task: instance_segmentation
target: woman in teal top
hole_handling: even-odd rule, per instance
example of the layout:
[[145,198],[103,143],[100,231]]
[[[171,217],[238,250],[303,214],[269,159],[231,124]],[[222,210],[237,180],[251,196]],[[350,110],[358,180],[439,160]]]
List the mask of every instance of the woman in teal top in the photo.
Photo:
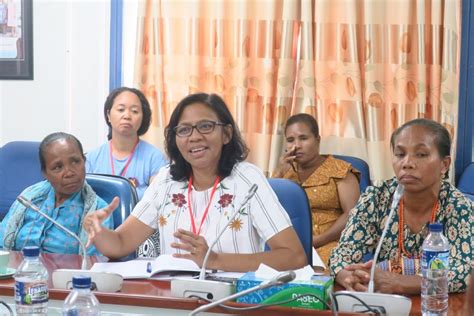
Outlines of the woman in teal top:
[[[92,189],[85,181],[85,157],[83,153],[82,146],[78,139],[67,133],[53,133],[45,138],[40,144],[39,155],[42,172],[46,180],[35,184],[24,190],[21,195],[30,200],[44,212],[68,229],[78,235],[85,245],[88,236],[82,227],[82,221],[85,215],[107,205]],[[36,212],[15,201],[2,222],[0,241],[6,249],[20,250],[25,246],[39,246],[43,252],[70,254],[78,254],[80,249],[77,240],[72,237]],[[95,248],[91,246],[88,250],[89,255],[99,254]],[[113,228],[113,220],[111,216],[106,224],[109,228]]]
[[376,270],[374,283],[375,291],[387,293],[419,294],[421,290],[421,278],[419,274],[419,262],[422,244],[428,233],[427,227],[429,222],[440,222],[444,228],[443,234],[447,237],[451,245],[449,262],[448,285],[450,292],[460,292],[465,291],[470,272],[473,253],[472,235],[474,230],[474,220],[473,216],[474,204],[445,179],[451,160],[450,154],[451,140],[448,131],[441,125],[433,121],[424,119],[416,119],[406,123],[396,130],[391,137],[392,164],[396,177],[376,187],[369,187],[352,210],[347,224],[341,235],[338,246],[334,249],[330,258],[330,268],[338,283],[349,290],[366,291],[369,278],[372,261],[364,262],[368,255],[373,255],[389,213],[394,192],[398,184],[402,184],[405,190],[383,242],[378,261],[382,263]]

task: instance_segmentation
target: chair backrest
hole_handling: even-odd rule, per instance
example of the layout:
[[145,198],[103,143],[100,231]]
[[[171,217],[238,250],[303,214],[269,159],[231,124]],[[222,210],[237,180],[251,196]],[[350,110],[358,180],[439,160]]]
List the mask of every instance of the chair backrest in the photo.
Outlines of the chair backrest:
[[365,161],[359,158],[351,156],[337,155],[333,155],[334,157],[338,159],[343,160],[349,163],[356,169],[361,173],[360,182],[360,189],[361,193],[365,191],[366,187],[371,185],[369,166],[368,165]]
[[293,226],[302,244],[308,259],[308,264],[312,265],[312,221],[310,205],[305,191],[301,186],[291,180],[279,178],[270,178],[268,180],[272,188],[276,194],[281,204],[289,215]]
[[461,175],[457,186],[460,191],[466,194],[467,193],[473,195],[474,195],[474,162],[471,162],[464,170]]
[[44,179],[41,171],[38,152],[40,142],[20,141],[14,141],[6,144],[0,148],[0,221],[4,217],[15,200],[18,195],[27,187]]
[[472,201],[474,202],[474,194],[464,193],[463,194]]
[[93,188],[97,195],[101,197],[105,202],[110,203],[115,196],[120,197],[120,203],[117,209],[113,212],[114,226],[116,229],[128,217],[138,201],[136,190],[128,179],[119,176],[100,174],[86,174],[86,182]]

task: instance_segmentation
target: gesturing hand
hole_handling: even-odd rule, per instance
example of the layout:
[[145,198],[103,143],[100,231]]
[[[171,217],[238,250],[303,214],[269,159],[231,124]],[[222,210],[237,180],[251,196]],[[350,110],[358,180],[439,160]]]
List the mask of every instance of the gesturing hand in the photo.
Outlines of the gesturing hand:
[[[193,260],[199,267],[203,267],[202,266],[204,259],[209,247],[205,238],[192,232],[182,229],[178,229],[178,231],[174,233],[174,237],[178,238],[180,241],[180,243],[172,243],[171,247],[189,252],[180,254],[178,253],[172,255],[178,258],[183,258]],[[215,258],[216,254],[212,251],[208,260],[211,261]]]
[[114,197],[111,203],[104,208],[90,213],[86,215],[83,222],[83,226],[84,230],[88,233],[88,240],[86,246],[86,248],[90,246],[93,242],[95,236],[101,232],[103,228],[102,226],[102,222],[107,219],[116,208],[119,204],[120,200],[118,197]]

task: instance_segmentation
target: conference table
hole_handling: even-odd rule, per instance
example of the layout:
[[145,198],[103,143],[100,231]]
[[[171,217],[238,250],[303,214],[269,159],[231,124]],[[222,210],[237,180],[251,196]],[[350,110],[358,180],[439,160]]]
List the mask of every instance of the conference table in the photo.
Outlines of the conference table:
[[[94,292],[101,304],[102,315],[187,315],[192,310],[207,303],[202,300],[172,297],[170,291],[170,282],[157,280],[124,280],[122,290],[116,293]],[[55,269],[79,269],[81,265],[81,257],[77,255],[47,254],[42,254],[41,259],[45,265],[50,275],[50,292],[49,315],[60,315],[62,303],[68,294],[70,290],[56,289],[52,288],[51,275]],[[272,306],[252,311],[229,311],[219,307],[211,309],[209,313],[204,313],[199,315],[215,315],[234,314],[257,315],[331,315],[331,311],[318,311],[306,309],[277,306]],[[0,279],[0,299],[12,305],[14,292],[14,278]],[[449,315],[462,315],[465,298],[464,292],[460,294],[450,294],[449,299]],[[11,251],[9,267],[17,268],[23,259],[21,252]],[[412,309],[410,315],[421,315],[420,296],[412,296]],[[108,261],[103,257],[89,257],[91,263]],[[246,307],[250,305],[231,302],[226,304],[235,307]],[[338,313],[342,316],[359,315],[366,315],[368,314],[345,313]]]

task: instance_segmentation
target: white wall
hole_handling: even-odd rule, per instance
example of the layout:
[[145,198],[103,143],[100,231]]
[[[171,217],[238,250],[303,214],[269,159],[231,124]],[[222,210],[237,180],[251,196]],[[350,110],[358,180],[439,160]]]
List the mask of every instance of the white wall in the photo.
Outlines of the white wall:
[[49,133],[59,131],[71,132],[80,139],[86,151],[98,146],[106,140],[106,125],[102,115],[103,104],[108,93],[109,60],[110,0],[34,0],[33,4],[34,80],[18,81],[0,81],[0,146],[12,140],[40,140]]
[[123,85],[130,87],[135,87],[133,82],[134,80],[134,72],[136,51],[137,31],[137,17],[140,3],[143,6],[143,0],[124,0],[123,5],[123,42],[122,57],[123,61],[122,63]]

